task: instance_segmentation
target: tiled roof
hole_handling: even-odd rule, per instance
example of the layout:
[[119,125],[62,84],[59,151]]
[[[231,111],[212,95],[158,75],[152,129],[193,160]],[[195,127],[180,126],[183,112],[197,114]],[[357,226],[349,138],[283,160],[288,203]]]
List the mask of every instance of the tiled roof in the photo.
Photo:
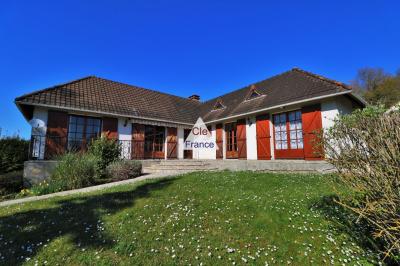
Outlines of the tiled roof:
[[164,120],[185,123],[191,123],[197,118],[198,108],[201,104],[197,101],[125,84],[93,76],[84,78],[18,97],[15,101],[19,104],[33,104],[51,106],[55,106],[67,109],[77,109],[96,112],[102,112],[130,117],[137,117]]
[[[205,122],[209,121],[221,119],[228,117],[259,110],[265,108],[307,99],[346,91],[350,92],[352,90],[342,83],[337,82],[297,68],[264,80],[215,98],[203,103],[200,114]],[[245,101],[250,89],[255,89],[262,96],[249,100]],[[218,100],[223,102],[226,108],[211,112],[210,111]]]
[[[18,105],[34,105],[55,106],[66,109],[78,109],[87,111],[107,113],[118,115],[184,123],[194,123],[199,115],[206,121],[211,121],[254,111],[278,105],[341,92],[351,91],[349,87],[341,83],[296,68],[286,72],[202,103],[197,101],[113,81],[97,77],[91,76],[21,96],[14,100]],[[255,89],[261,96],[250,100],[246,100],[250,89]],[[213,111],[215,104],[219,100],[223,103],[224,108]]]

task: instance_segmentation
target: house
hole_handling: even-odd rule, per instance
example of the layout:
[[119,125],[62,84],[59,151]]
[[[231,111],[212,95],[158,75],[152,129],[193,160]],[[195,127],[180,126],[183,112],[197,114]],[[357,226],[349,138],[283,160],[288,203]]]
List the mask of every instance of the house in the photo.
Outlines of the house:
[[[118,139],[122,147],[122,156],[127,159],[236,159],[259,160],[290,159],[318,160],[323,159],[323,155],[314,144],[315,134],[323,128],[330,128],[336,115],[349,113],[356,108],[364,108],[365,102],[354,94],[350,88],[342,83],[296,68],[291,70],[207,101],[201,103],[199,95],[195,95],[185,98],[121,83],[93,76],[83,78],[27,94],[15,99],[15,103],[24,116],[32,124],[32,137],[30,153],[31,159],[49,159],[68,150],[84,150],[89,142],[103,132],[110,138]],[[184,142],[198,116],[204,120],[219,148],[211,152],[195,153],[183,149]]]

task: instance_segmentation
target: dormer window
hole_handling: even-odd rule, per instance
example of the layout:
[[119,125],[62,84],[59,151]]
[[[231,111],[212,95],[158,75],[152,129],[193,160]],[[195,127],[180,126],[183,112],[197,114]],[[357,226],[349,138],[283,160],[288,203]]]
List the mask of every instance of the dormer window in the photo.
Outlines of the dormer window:
[[264,95],[258,92],[255,86],[256,85],[251,85],[250,89],[247,95],[245,100],[247,101],[250,100],[257,98],[261,96],[265,96]]
[[214,105],[213,109],[212,109],[213,111],[223,109],[225,108],[225,104],[224,106],[221,99],[218,99]]

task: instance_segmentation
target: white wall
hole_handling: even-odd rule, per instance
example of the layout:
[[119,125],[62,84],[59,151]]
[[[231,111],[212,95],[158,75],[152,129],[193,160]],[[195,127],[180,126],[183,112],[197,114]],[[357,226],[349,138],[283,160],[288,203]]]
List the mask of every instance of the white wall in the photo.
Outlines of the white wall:
[[122,149],[121,153],[121,157],[125,159],[130,159],[131,157],[131,150],[132,144],[131,146],[132,134],[132,128],[133,124],[128,122],[127,122],[125,126],[125,119],[118,118],[118,137],[121,142],[121,149]]
[[255,117],[249,117],[246,121],[246,141],[247,155],[247,159],[250,160],[257,160],[257,148],[256,129],[256,121]]
[[321,105],[321,111],[322,125],[324,129],[327,129],[333,126],[335,118],[340,115],[350,114],[353,110],[353,109],[351,101],[347,98],[343,96],[338,96],[340,97],[333,98],[322,102]]
[[179,126],[177,133],[178,141],[178,159],[183,159],[184,157],[184,149],[183,151],[184,145],[184,128],[180,128]]
[[[216,150],[215,148],[213,149],[193,149],[193,159],[216,159]],[[215,145],[216,145],[216,125],[211,125],[211,130],[210,132],[212,136],[212,140]]]
[[33,158],[44,159],[46,138],[47,127],[48,115],[48,110],[44,108],[36,107],[35,106],[33,113],[33,117],[31,121],[30,122],[32,127],[31,134],[33,137],[34,135],[32,146],[32,151],[31,155]]

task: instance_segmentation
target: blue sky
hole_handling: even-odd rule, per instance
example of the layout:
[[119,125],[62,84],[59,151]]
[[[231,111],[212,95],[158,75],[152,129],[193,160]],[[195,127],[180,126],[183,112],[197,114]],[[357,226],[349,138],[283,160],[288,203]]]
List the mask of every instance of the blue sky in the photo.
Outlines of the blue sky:
[[89,75],[94,75],[186,97],[194,93],[200,94],[203,99],[208,99],[295,67],[299,67],[346,83],[354,78],[358,69],[365,66],[382,67],[391,73],[400,68],[400,22],[399,15],[400,5],[398,1],[191,1],[41,1],[2,1],[0,8],[0,88],[2,95],[0,99],[0,125],[3,135],[19,132],[23,137],[29,137],[30,127],[13,103],[14,98],[25,93]]

